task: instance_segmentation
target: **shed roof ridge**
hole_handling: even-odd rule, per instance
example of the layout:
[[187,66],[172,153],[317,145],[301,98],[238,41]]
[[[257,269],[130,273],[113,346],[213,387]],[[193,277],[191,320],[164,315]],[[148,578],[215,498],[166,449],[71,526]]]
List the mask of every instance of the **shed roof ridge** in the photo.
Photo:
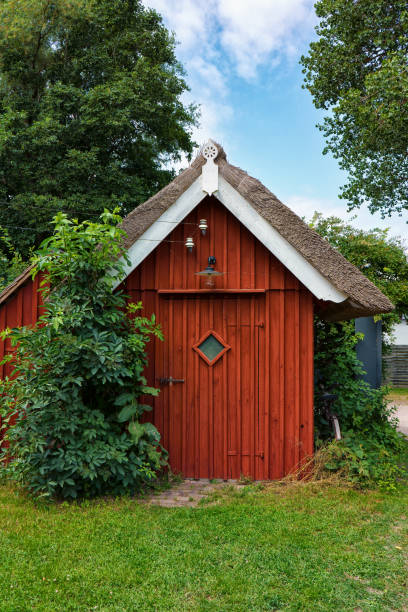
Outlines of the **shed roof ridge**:
[[[240,168],[229,163],[224,149],[217,141],[211,140],[219,150],[215,161],[223,178],[251,205],[258,214],[312,266],[338,290],[348,296],[348,300],[332,306],[333,313],[341,313],[346,318],[389,312],[394,308],[390,300],[357,268],[343,256],[340,252],[321,236],[261,182]],[[124,218],[121,225],[126,234],[123,246],[128,249],[155,223],[200,176],[202,167],[206,161],[200,150],[198,154],[188,167],[181,171],[171,182],[138,206]],[[0,295],[0,303],[9,298],[17,288],[27,280],[27,270],[12,282]],[[203,193],[203,199],[207,196]]]

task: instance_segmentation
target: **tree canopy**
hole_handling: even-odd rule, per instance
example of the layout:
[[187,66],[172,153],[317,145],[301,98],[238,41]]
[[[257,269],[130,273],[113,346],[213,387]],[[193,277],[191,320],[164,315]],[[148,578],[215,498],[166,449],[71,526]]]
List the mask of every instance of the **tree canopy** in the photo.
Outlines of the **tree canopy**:
[[408,262],[404,244],[400,238],[388,236],[388,230],[376,228],[369,230],[359,229],[341,219],[334,216],[324,218],[321,213],[316,213],[309,224],[336,248],[344,257],[358,268],[391,300],[395,307],[395,311],[382,316],[384,332],[391,332],[393,325],[400,320],[401,315],[408,316]]
[[348,182],[342,189],[341,197],[347,200],[351,209],[367,203],[371,212],[379,211],[384,215],[408,210],[408,8],[406,0],[318,0],[314,6],[320,21],[316,29],[319,39],[311,43],[308,55],[301,59],[304,69],[306,87],[311,92],[315,106],[328,112],[320,128],[324,133],[327,145],[324,152],[330,151],[339,161],[340,167],[348,173]]
[[145,8],[140,0],[2,0],[0,7],[0,225],[7,228],[14,246],[25,256],[30,247],[38,245],[51,231],[50,220],[59,210],[82,219],[100,214],[105,207],[120,206],[122,215],[158,190],[172,178],[171,163],[178,160],[181,152],[190,154],[193,146],[190,130],[196,119],[196,109],[183,105],[182,96],[187,89],[182,70],[175,57],[175,41],[155,11]]

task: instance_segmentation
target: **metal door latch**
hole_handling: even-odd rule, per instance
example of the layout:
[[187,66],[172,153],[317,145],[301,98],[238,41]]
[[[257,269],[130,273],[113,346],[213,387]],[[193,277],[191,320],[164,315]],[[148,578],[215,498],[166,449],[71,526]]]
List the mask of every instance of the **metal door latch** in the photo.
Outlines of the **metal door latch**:
[[173,383],[183,383],[186,381],[183,379],[174,379],[171,375],[170,377],[164,378],[160,378],[159,381],[160,385],[165,385],[167,384],[172,387]]

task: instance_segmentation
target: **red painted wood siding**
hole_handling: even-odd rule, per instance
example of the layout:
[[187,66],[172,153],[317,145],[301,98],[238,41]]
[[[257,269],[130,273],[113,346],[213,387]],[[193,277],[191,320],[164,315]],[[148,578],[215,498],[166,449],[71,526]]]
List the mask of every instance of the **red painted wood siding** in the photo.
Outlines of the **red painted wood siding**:
[[[12,297],[4,303],[0,305],[0,331],[9,328],[31,325],[37,321],[40,314],[40,295],[38,291],[41,276],[37,275],[34,281],[28,280],[24,285],[20,287]],[[9,339],[3,340],[0,339],[0,362],[5,355],[12,352],[11,344]],[[13,368],[11,362],[4,365],[0,365],[0,378],[4,378],[10,376]],[[0,426],[2,422],[0,415]],[[0,442],[2,437],[0,431]]]
[[[185,384],[162,385],[162,391],[154,406],[153,419],[162,434],[163,444],[169,451],[172,469],[190,477],[237,478],[243,473],[258,479],[279,478],[293,469],[303,457],[313,452],[313,296],[269,251],[214,198],[206,198],[146,259],[127,279],[125,289],[134,301],[142,300],[147,314],[155,313],[163,328],[166,342],[154,341],[149,350],[148,380],[158,387],[160,377],[185,378]],[[232,347],[212,368],[193,350],[193,346],[211,328]],[[196,293],[205,283],[194,273],[206,267],[208,255],[216,255],[216,269],[226,273],[216,280],[216,292],[211,295]],[[196,228],[201,217],[208,219],[209,231],[205,237]],[[196,245],[192,253],[188,253],[184,245],[186,237],[191,235]]]
[[[163,387],[151,417],[162,434],[163,445],[169,449],[172,468],[187,476],[204,477],[237,478],[242,473],[257,478],[275,479],[286,475],[304,456],[313,453],[313,296],[269,251],[214,198],[206,198],[151,254],[128,278],[123,287],[134,301],[142,299],[147,314],[155,313],[163,328],[166,342],[153,341],[150,345],[147,377],[150,384],[158,385],[161,377],[184,378],[186,382]],[[32,324],[39,316],[38,280],[24,284],[0,309],[0,328]],[[209,366],[192,347],[211,328],[232,347],[213,366]],[[217,290],[229,290],[229,293],[198,294],[205,282],[194,273],[206,267],[209,254],[217,257],[216,269],[226,273],[215,281]],[[197,226],[201,217],[208,219],[209,231],[202,237]],[[192,235],[197,246],[190,255],[184,245],[185,237]],[[9,344],[0,342],[0,357],[10,349]],[[194,292],[174,294],[160,291],[189,289]],[[10,366],[0,368],[0,377],[10,374]]]

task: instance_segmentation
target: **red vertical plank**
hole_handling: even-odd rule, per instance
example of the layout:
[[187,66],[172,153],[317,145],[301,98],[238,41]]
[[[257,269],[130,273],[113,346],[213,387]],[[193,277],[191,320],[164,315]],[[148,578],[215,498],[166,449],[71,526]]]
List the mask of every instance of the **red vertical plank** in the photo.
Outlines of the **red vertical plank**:
[[300,416],[300,396],[301,392],[300,377],[300,332],[299,291],[294,291],[294,306],[295,314],[294,318],[295,340],[294,354],[295,366],[295,375],[293,384],[295,389],[294,416],[294,441],[295,463],[294,467],[298,467],[300,458],[300,424],[299,420]]
[[187,309],[186,324],[186,336],[187,340],[186,351],[186,362],[184,373],[185,382],[186,404],[185,413],[186,417],[185,434],[185,439],[186,451],[185,455],[186,467],[186,476],[191,478],[195,476],[195,466],[194,462],[195,454],[195,415],[194,411],[195,401],[195,358],[199,356],[191,349],[195,342],[195,299],[188,299],[186,302]]
[[[5,345],[5,341],[0,339],[0,378],[4,378],[4,367],[1,363],[4,356]],[[6,326],[5,324],[6,314],[6,305],[4,304],[0,306],[0,331],[4,330]],[[0,428],[0,447],[2,446],[2,441],[5,432]],[[2,426],[2,418],[0,414],[0,427]]]
[[[174,428],[174,448],[173,453],[178,472],[183,473],[182,451],[183,449],[183,430],[184,408],[183,399],[184,387],[184,383],[174,383],[171,388],[170,392],[171,398],[171,417]],[[170,375],[174,378],[180,380],[184,378],[183,363],[183,354],[184,350],[183,341],[183,327],[184,323],[183,318],[183,299],[177,298],[174,301],[173,315],[174,337],[173,361]]]
[[[169,376],[169,348],[173,341],[173,339],[170,333],[170,318],[171,298],[164,298],[161,303],[162,318],[161,321],[165,340],[162,345],[161,371],[160,378],[164,378]],[[162,433],[163,437],[163,445],[170,454],[170,436],[169,413],[169,404],[170,400],[169,387],[168,385],[162,385],[160,397],[161,399],[161,407],[163,423],[163,429]]]
[[226,288],[229,284],[229,274],[228,276],[229,268],[228,245],[227,235],[228,237],[228,227],[227,210],[222,205],[221,209],[222,219],[222,223],[220,224],[222,231],[220,238],[220,243],[223,247],[222,254],[223,252],[222,263],[222,267],[218,269],[225,273],[222,279],[222,286]]
[[[208,466],[210,478],[214,478],[214,403],[214,368],[206,365],[208,376],[208,386],[209,390],[208,395],[208,404],[207,408],[208,418],[208,438],[207,442],[208,446]],[[208,329],[214,329],[214,298],[210,296],[208,305],[209,311]],[[212,220],[214,219],[214,215],[212,215]],[[202,329],[203,333],[206,330]]]
[[[162,390],[160,386],[159,380],[162,376],[161,360],[161,356],[163,352],[163,346],[164,342],[156,338],[155,337],[153,345],[154,350],[153,354],[154,376],[154,386],[160,389],[159,395],[153,399],[154,408],[150,418],[157,428],[161,436],[161,443],[163,443],[162,433],[163,429],[163,422],[162,401]],[[161,303],[160,299],[157,293],[155,295],[155,309],[156,321],[161,325],[162,320]]]
[[[263,344],[264,356],[262,357],[260,374],[264,392],[262,402],[260,406],[261,413],[263,416],[263,443],[264,461],[263,465],[264,473],[263,478],[268,479],[270,472],[270,417],[271,413],[270,390],[270,359],[271,347],[270,340],[271,332],[269,316],[270,308],[271,292],[267,290],[263,303],[262,318],[264,325],[262,330],[263,336]],[[265,255],[264,282],[266,288],[269,278],[269,253],[267,258]]]
[[[167,384],[168,394],[168,406],[166,406],[168,415],[167,420],[168,420],[169,440],[168,445],[170,465],[174,473],[180,473],[180,465],[178,459],[178,422],[180,415],[180,408],[178,404],[175,400],[177,390],[173,385]],[[178,338],[176,334],[175,319],[175,298],[169,299],[169,319],[168,334],[169,338],[168,353],[168,367],[165,376],[167,378],[171,376],[176,377],[175,370]]]
[[[207,478],[211,470],[210,450],[211,421],[210,413],[212,409],[212,378],[211,369],[203,359],[199,357],[199,462],[200,468],[199,470],[200,478]],[[211,328],[209,297],[202,297],[198,299],[198,305],[200,313],[200,337]]]
[[193,249],[193,253],[188,253],[183,241],[184,226],[180,225],[169,235],[173,241],[171,244],[171,249],[172,255],[170,264],[172,268],[170,275],[172,277],[171,286],[177,289],[183,288],[183,271],[184,273],[183,259],[187,257],[195,257],[195,253],[196,249]]
[[32,318],[32,304],[33,288],[33,284],[34,283],[30,282],[22,287],[23,296],[22,311],[22,325],[25,326],[31,325],[33,323]]
[[24,288],[22,287],[17,291],[16,312],[16,325],[17,327],[21,327],[23,322],[23,308]]
[[196,246],[191,254],[187,254],[188,266],[187,271],[188,277],[186,286],[190,288],[199,288],[201,282],[200,277],[196,273],[203,269],[203,264],[205,261],[206,255],[210,249],[209,245],[211,228],[208,229],[205,236],[202,235],[198,228],[199,219],[203,218],[207,219],[207,224],[209,218],[208,201],[207,197],[192,214],[189,218],[194,225],[188,225],[188,235],[193,234],[193,238],[196,244]]
[[310,292],[302,291],[300,297],[300,383],[302,392],[300,398],[300,459],[309,456],[313,453],[313,420],[314,414],[313,410],[314,388],[313,359],[314,355],[313,336],[313,298]]
[[284,360],[285,364],[284,377],[285,396],[284,411],[284,473],[286,474],[292,467],[294,463],[294,450],[293,446],[294,428],[294,413],[295,391],[294,387],[295,373],[294,353],[295,343],[295,331],[293,326],[294,316],[293,292],[285,291],[285,313],[284,336]]
[[[227,374],[228,370],[228,362],[229,356],[227,351],[222,361],[222,404],[221,411],[222,415],[223,455],[222,476],[225,481],[228,477],[228,413],[228,378]],[[226,300],[222,299],[222,336],[231,346],[230,339],[228,332],[227,321],[227,315]]]
[[[140,274],[135,275],[135,281],[139,276],[140,282],[140,288],[145,291],[154,289],[155,279],[155,263],[156,251],[153,251],[147,258],[143,263],[143,264],[140,268]],[[134,288],[138,288],[137,286]]]
[[290,290],[299,290],[299,282],[298,280],[289,270],[285,268],[285,289]]
[[[187,288],[189,285],[189,276],[188,274],[189,264],[192,258],[191,257],[183,256],[183,250],[182,251],[179,265],[182,270],[182,276],[180,286],[180,288]],[[187,228],[192,226],[188,226],[185,224],[181,224],[181,236],[183,248],[184,249],[186,248],[184,245],[186,239],[189,235]]]
[[40,289],[40,274],[37,274],[33,280],[32,291],[33,291],[32,296],[32,312],[31,319],[33,326],[38,320],[39,315]]
[[241,382],[240,414],[241,434],[241,473],[246,476],[251,476],[252,470],[253,442],[253,428],[252,419],[254,399],[253,396],[252,371],[253,357],[253,339],[251,335],[251,299],[240,297],[238,301],[240,313],[240,320],[239,324],[241,348],[240,358]]
[[[171,288],[175,288],[174,281],[174,275],[176,259],[175,256],[175,244],[170,239],[169,244],[169,287]],[[171,239],[174,239],[174,233],[171,233],[170,236]]]
[[270,254],[269,259],[270,264],[269,273],[269,288],[275,290],[283,290],[285,287],[285,269],[281,263],[274,255]]
[[255,299],[253,296],[249,299],[250,315],[250,324],[249,328],[250,338],[250,371],[249,369],[250,378],[249,382],[250,386],[250,402],[246,409],[249,410],[250,441],[250,474],[252,478],[256,478],[256,462],[255,458],[256,446],[256,415],[258,398],[257,387],[255,379],[257,352],[258,347],[257,330],[255,326]]
[[265,458],[266,453],[265,426],[267,419],[267,405],[265,392],[266,382],[269,379],[266,368],[265,337],[265,297],[257,298],[257,325],[258,349],[255,356],[256,360],[255,366],[256,378],[256,384],[258,393],[258,397],[256,409],[256,417],[257,421],[256,430],[256,446],[255,446],[257,466],[257,470],[256,478],[261,480],[266,478],[265,467],[268,464]]
[[187,300],[182,298],[181,303],[181,347],[182,349],[180,357],[181,364],[180,373],[180,378],[184,379],[185,383],[180,383],[181,391],[181,451],[182,471],[185,476],[187,475],[187,417],[188,411],[186,387],[186,379],[187,371],[186,373],[187,355],[186,353],[187,349]]
[[238,415],[239,393],[239,331],[237,323],[238,300],[232,297],[226,300],[226,316],[227,340],[232,349],[225,354],[226,372],[224,384],[226,386],[227,400],[226,410],[227,420],[227,470],[228,478],[238,478],[240,473],[239,463],[240,442],[240,432]]
[[[211,367],[213,379],[213,417],[214,477],[219,478],[224,478],[226,454],[226,447],[224,438],[225,434],[225,394],[226,390],[225,365],[228,358],[226,353]],[[214,330],[229,344],[228,337],[224,330],[224,324],[223,320],[224,312],[224,298],[218,295],[214,302]]]
[[[2,304],[0,307],[0,331],[4,331],[6,327],[6,314],[7,302],[6,304]],[[5,354],[5,340],[0,340],[0,362],[1,362]],[[4,365],[0,365],[0,378],[4,378]]]
[[[266,326],[267,350],[269,357],[269,366],[267,370],[267,377],[270,381],[269,388],[269,393],[267,397],[269,401],[268,414],[269,425],[267,429],[268,447],[268,452],[267,473],[269,478],[275,478],[279,477],[280,471],[279,445],[280,441],[280,349],[280,305],[279,292],[274,291],[267,294]],[[268,346],[270,346],[270,350],[268,353]]]
[[241,258],[240,253],[240,230],[239,221],[230,215],[228,217],[228,228],[227,232],[228,246],[228,277],[225,286],[229,288],[235,289],[240,287],[240,262]]
[[250,288],[252,287],[254,271],[254,240],[252,236],[245,227],[241,225],[240,228],[240,288]]
[[285,451],[284,455],[285,459],[285,473],[289,473],[297,466],[299,457],[298,423],[299,415],[299,370],[298,366],[299,354],[299,305],[298,292],[294,291],[286,291],[285,294]]
[[170,242],[164,242],[157,248],[156,257],[156,265],[157,269],[156,274],[156,289],[165,289],[170,287],[170,282],[169,278],[170,274]]
[[286,376],[285,365],[286,354],[285,349],[285,309],[286,295],[284,291],[280,291],[279,294],[279,380],[279,431],[277,451],[279,470],[279,477],[282,477],[285,473],[284,452],[285,454],[285,419],[286,415],[285,406],[286,397],[285,376]]
[[261,243],[257,240],[255,240],[255,245],[254,256],[255,260],[254,265],[254,279],[252,285],[253,287],[263,289],[269,288],[269,253]]

